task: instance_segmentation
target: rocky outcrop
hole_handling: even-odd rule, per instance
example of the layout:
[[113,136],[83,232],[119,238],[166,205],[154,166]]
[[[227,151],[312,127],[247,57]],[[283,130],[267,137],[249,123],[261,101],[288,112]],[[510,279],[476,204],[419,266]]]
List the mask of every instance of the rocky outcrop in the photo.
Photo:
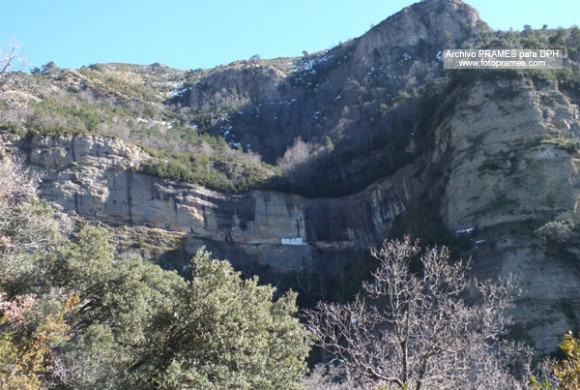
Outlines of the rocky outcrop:
[[281,100],[278,90],[287,75],[275,66],[265,66],[254,64],[247,66],[239,64],[212,71],[208,76],[197,82],[187,95],[188,103],[194,109],[200,111],[210,111],[226,107],[234,109],[246,106],[255,102],[261,102],[265,100]]
[[378,25],[362,36],[323,52],[296,59],[284,59],[269,61],[242,61],[212,70],[192,83],[180,98],[180,103],[214,118],[210,124],[205,123],[215,135],[223,136],[231,144],[258,152],[266,161],[275,162],[300,136],[303,140],[321,143],[326,136],[339,140],[346,135],[365,132],[377,124],[370,120],[362,120],[367,116],[371,116],[368,99],[390,103],[402,92],[419,87],[442,73],[440,52],[447,47],[463,40],[478,31],[480,18],[476,10],[457,0],[423,2],[406,8]]
[[241,195],[224,194],[194,185],[164,180],[136,172],[133,168],[149,157],[139,149],[115,138],[79,136],[70,137],[52,137],[34,136],[27,145],[30,163],[42,168],[43,177],[39,192],[43,199],[56,203],[66,210],[115,225],[123,224],[153,227],[187,234],[194,238],[246,247],[246,253],[256,255],[254,262],[267,264],[278,273],[317,266],[317,251],[333,251],[351,248],[365,248],[375,244],[385,237],[394,218],[401,213],[425,191],[427,170],[423,169],[424,162],[409,166],[359,193],[344,197],[331,199],[310,199],[296,195],[265,191],[253,191]]
[[533,341],[540,351],[547,352],[552,350],[563,333],[578,326],[580,322],[580,263],[577,253],[569,252],[576,244],[562,240],[550,241],[538,239],[537,230],[550,221],[572,221],[572,226],[578,222],[578,202],[580,191],[578,152],[566,145],[580,140],[580,122],[576,114],[577,107],[553,86],[520,79],[503,79],[491,82],[480,81],[461,93],[453,110],[438,131],[448,149],[449,155],[448,178],[442,201],[442,217],[452,232],[474,229],[472,238],[477,244],[472,253],[474,260],[474,275],[481,277],[494,277],[513,274],[521,281],[522,293],[516,301],[514,314],[521,326],[518,330],[518,336],[529,342]]
[[391,67],[398,63],[403,62],[411,63],[414,70],[406,75],[408,76],[418,72],[425,64],[433,61],[440,50],[451,47],[457,43],[463,41],[476,31],[481,20],[477,11],[461,1],[457,0],[447,0],[445,1],[429,1],[407,7],[391,17],[385,20],[357,40],[353,55],[360,78],[370,67]]
[[456,228],[471,226],[484,228],[505,223],[512,223],[541,218],[568,219],[577,220],[577,197],[580,193],[577,172],[577,157],[549,140],[574,141],[580,138],[580,123],[575,117],[575,107],[566,96],[551,87],[537,89],[531,81],[513,80],[503,80],[499,82],[480,82],[470,88],[460,100],[449,120],[450,136],[449,144],[453,149],[450,159],[450,176],[446,191],[443,214],[449,227]]

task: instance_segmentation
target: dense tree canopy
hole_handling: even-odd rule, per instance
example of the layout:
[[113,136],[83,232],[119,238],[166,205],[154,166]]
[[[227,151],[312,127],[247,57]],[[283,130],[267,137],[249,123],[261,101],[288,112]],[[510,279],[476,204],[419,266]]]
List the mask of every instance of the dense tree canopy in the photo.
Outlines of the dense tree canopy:
[[34,389],[47,388],[70,389],[247,389],[300,388],[306,369],[305,360],[310,348],[309,334],[296,317],[295,294],[289,293],[276,299],[274,287],[259,285],[257,278],[243,280],[227,261],[213,260],[203,248],[192,260],[193,277],[189,282],[176,273],[165,270],[136,256],[121,260],[117,258],[106,229],[79,222],[78,231],[70,238],[63,236],[51,209],[36,199],[33,183],[24,172],[19,171],[9,155],[0,160],[0,386],[4,389]]

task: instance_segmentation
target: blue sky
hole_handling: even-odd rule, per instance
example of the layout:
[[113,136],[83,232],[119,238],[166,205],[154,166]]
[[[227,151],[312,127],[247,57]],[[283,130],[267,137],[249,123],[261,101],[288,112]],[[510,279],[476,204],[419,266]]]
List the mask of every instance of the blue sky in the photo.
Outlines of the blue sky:
[[[260,54],[262,58],[301,55],[303,50],[311,52],[327,49],[343,41],[362,35],[373,25],[414,2],[410,0],[194,0],[102,0],[98,1],[76,0],[0,0],[0,47],[5,46],[14,38],[19,41],[32,65],[39,66],[53,60],[60,67],[74,68],[95,63],[114,62],[145,64],[159,62],[181,69],[207,68]],[[580,0],[466,0],[479,11],[482,17],[494,29],[521,29],[525,23],[539,29],[545,23],[550,27],[569,27],[574,24],[580,24]]]

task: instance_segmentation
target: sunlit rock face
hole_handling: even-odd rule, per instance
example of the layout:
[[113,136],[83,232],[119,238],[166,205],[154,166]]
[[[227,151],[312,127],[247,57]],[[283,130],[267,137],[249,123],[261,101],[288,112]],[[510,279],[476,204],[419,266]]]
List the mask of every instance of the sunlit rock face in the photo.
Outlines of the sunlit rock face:
[[550,85],[543,86],[520,80],[506,80],[497,82],[479,82],[462,92],[453,112],[447,117],[446,130],[449,148],[449,174],[443,197],[441,212],[447,226],[453,230],[473,228],[479,244],[474,253],[474,273],[480,277],[494,277],[511,273],[520,279],[522,294],[515,307],[516,317],[524,324],[520,336],[533,341],[540,351],[551,351],[565,331],[578,326],[580,309],[580,262],[577,249],[577,237],[570,237],[566,243],[546,242],[538,235],[538,229],[552,221],[578,221],[578,201],[580,194],[579,158],[577,154],[555,146],[551,141],[560,137],[567,139],[580,139],[580,129],[576,107],[569,98]]
[[[316,251],[334,251],[349,248],[364,248],[377,243],[388,234],[390,223],[425,190],[420,176],[414,177],[413,166],[407,167],[391,177],[381,181],[363,191],[345,197],[310,199],[297,195],[266,191],[252,191],[241,195],[225,194],[194,185],[164,180],[135,172],[134,166],[150,158],[139,149],[113,138],[77,136],[73,137],[44,137],[36,136],[28,144],[30,162],[41,169],[43,177],[39,191],[43,199],[59,204],[66,210],[113,224],[140,225],[185,233],[193,237],[233,245],[253,246],[262,250],[255,252],[259,263],[267,263],[277,271],[298,270],[307,265],[311,267],[316,263]],[[273,250],[288,254],[277,259],[267,253]],[[300,261],[291,260],[288,265],[285,259],[295,252]]]

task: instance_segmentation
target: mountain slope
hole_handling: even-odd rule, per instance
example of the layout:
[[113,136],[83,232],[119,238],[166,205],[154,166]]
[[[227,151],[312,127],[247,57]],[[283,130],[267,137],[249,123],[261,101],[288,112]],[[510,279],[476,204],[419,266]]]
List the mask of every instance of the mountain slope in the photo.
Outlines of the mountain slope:
[[[533,343],[538,350],[549,353],[558,343],[557,336],[580,325],[580,232],[577,209],[580,132],[580,79],[579,75],[580,32],[576,29],[493,33],[472,8],[457,0],[430,0],[408,7],[357,38],[330,50],[300,58],[242,61],[209,70],[179,71],[156,64],[149,66],[105,64],[70,71],[47,65],[32,75],[10,74],[1,98],[0,122],[4,129],[27,136],[10,138],[27,153],[29,164],[44,177],[38,191],[42,198],[84,217],[102,221],[115,228],[130,250],[149,251],[139,235],[148,230],[164,250],[153,250],[151,257],[161,256],[165,265],[180,269],[187,264],[187,257],[203,244],[249,274],[258,274],[281,287],[297,288],[308,303],[318,299],[342,299],[354,290],[369,267],[365,250],[391,236],[412,233],[425,241],[452,245],[455,255],[473,256],[473,276],[494,277],[514,273],[521,279],[523,291],[514,311],[518,323],[511,336]],[[439,53],[447,47],[560,47],[568,49],[568,68],[560,71],[443,71]]]

